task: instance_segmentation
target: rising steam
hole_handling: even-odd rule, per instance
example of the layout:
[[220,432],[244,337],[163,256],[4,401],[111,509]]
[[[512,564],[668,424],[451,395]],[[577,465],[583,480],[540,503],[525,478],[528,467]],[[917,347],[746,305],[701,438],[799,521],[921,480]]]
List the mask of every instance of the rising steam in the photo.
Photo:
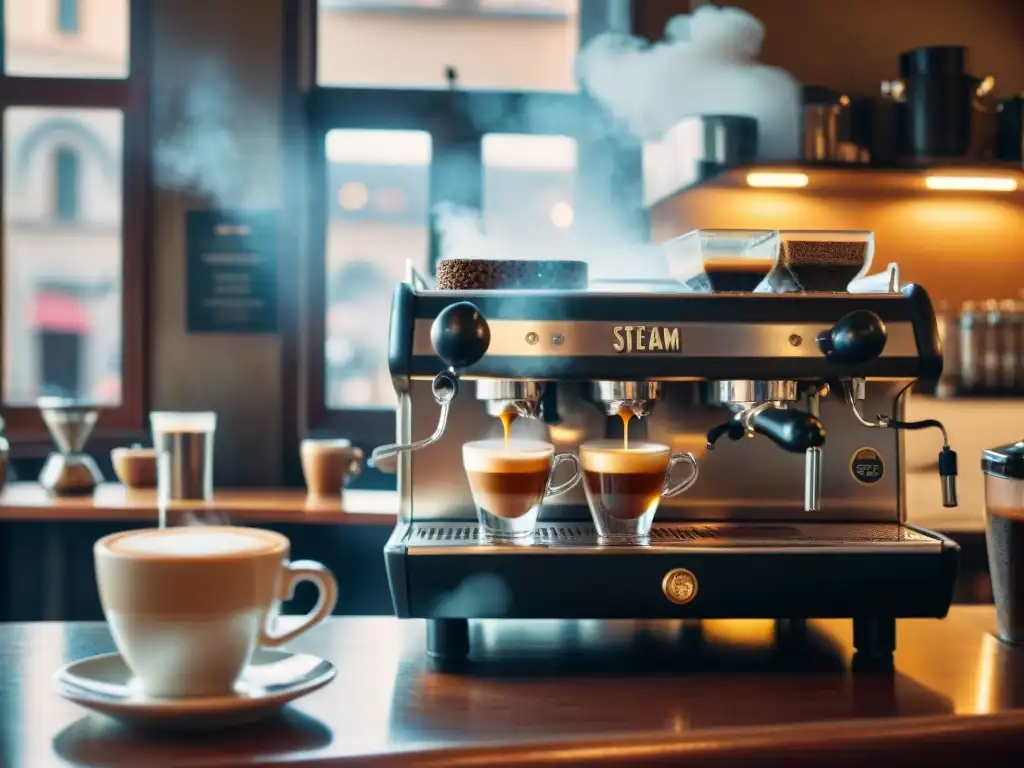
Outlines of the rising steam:
[[239,113],[240,101],[229,78],[220,65],[210,59],[194,62],[189,80],[194,84],[185,91],[165,92],[156,105],[157,125],[172,125],[164,136],[157,138],[154,155],[154,176],[158,187],[185,191],[205,197],[222,208],[244,206],[249,169],[239,145]]
[[[759,119],[759,155],[762,160],[790,160],[797,155],[799,136],[799,88],[786,72],[757,64],[765,33],[764,25],[742,9],[702,6],[692,14],[673,17],[666,26],[665,41],[653,44],[641,38],[610,33],[591,40],[577,57],[576,72],[581,88],[603,108],[604,116],[574,114],[578,107],[569,102],[544,101],[544,116],[531,111],[541,108],[529,102],[526,113],[514,116],[524,133],[535,132],[541,118],[550,126],[552,109],[567,110],[565,124],[583,126],[587,141],[600,141],[612,149],[659,141],[684,116],[699,114],[751,114]],[[166,95],[156,104],[157,124],[174,126],[156,142],[155,171],[157,185],[201,194],[223,208],[250,205],[253,192],[266,192],[266,185],[257,182],[245,131],[246,126],[258,124],[222,67],[212,60],[193,63],[187,90]],[[546,245],[539,241],[549,233],[541,226],[488,234],[480,212],[443,201],[431,212],[439,235],[442,258],[567,258],[590,262],[592,277],[622,276],[657,279],[667,275],[661,252],[645,244],[647,232],[643,216],[615,209],[609,189],[579,183],[575,190],[573,225],[553,234]],[[590,170],[596,178],[609,178],[612,188],[637,183],[635,169],[618,168],[614,150],[597,157],[607,167]],[[470,162],[464,171],[452,169],[474,189],[480,184],[478,167]],[[496,115],[470,115],[480,126],[493,125]]]

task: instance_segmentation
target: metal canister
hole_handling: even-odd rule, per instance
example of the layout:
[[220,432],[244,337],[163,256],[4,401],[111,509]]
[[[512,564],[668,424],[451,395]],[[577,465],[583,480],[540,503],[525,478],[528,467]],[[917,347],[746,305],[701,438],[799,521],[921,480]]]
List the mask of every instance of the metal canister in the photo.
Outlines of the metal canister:
[[967,301],[962,304],[960,319],[960,341],[959,345],[960,361],[960,380],[962,390],[967,393],[973,393],[979,391],[983,382],[982,375],[984,332],[984,314],[974,302]]
[[985,302],[984,309],[984,330],[982,376],[984,391],[991,393],[999,391],[1002,383],[1003,333],[1004,322],[999,300],[990,299]]
[[1000,310],[1002,317],[1001,366],[1001,378],[1000,389],[1007,394],[1016,390],[1018,385],[1017,380],[1021,347],[1022,325],[1023,318],[1020,304],[1011,298],[1000,302]]
[[936,387],[936,395],[940,397],[952,397],[956,395],[959,387],[960,377],[960,343],[959,318],[951,312],[947,302],[943,301],[939,303],[937,315],[938,330],[943,352],[943,370]]

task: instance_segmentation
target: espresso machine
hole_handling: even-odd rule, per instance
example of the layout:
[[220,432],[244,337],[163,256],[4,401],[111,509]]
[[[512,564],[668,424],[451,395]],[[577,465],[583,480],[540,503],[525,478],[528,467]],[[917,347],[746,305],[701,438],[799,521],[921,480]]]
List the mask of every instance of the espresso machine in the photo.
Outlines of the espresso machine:
[[[467,656],[469,619],[674,619],[769,618],[796,625],[809,618],[852,618],[857,660],[891,665],[897,617],[945,617],[951,601],[960,548],[950,539],[907,522],[903,436],[906,430],[935,429],[944,505],[956,506],[956,456],[939,421],[905,422],[903,409],[913,383],[938,379],[943,361],[932,303],[923,288],[866,275],[873,251],[872,233],[695,232],[663,246],[676,279],[639,290],[595,282],[580,290],[434,290],[420,278],[396,286],[390,328],[389,365],[397,396],[397,444],[377,449],[373,464],[396,472],[401,512],[384,554],[396,616],[428,619],[428,653],[448,660]],[[521,435],[550,441],[557,452],[574,451],[585,441],[623,436],[622,408],[634,412],[628,438],[662,443],[697,456],[700,476],[689,492],[661,502],[648,543],[615,545],[598,541],[581,487],[543,503],[536,533],[527,544],[483,541],[461,461],[461,444],[500,431],[496,415],[513,412]],[[758,279],[735,280],[746,258]]]

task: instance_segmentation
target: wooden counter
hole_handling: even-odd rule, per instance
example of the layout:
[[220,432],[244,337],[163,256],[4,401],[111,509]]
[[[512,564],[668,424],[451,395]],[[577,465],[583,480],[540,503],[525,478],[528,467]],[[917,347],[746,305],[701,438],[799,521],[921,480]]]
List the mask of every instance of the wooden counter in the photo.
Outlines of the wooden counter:
[[1024,649],[1005,646],[991,636],[995,618],[991,607],[955,607],[947,619],[900,621],[895,673],[851,673],[850,621],[811,621],[805,639],[790,648],[775,641],[771,621],[721,621],[685,626],[672,622],[478,622],[473,628],[474,661],[460,675],[431,670],[424,653],[425,623],[387,618],[331,619],[292,646],[330,659],[338,666],[338,678],[329,686],[295,703],[283,719],[201,737],[135,733],[90,714],[50,692],[51,673],[67,661],[114,649],[104,624],[0,624],[0,764],[7,766],[158,766],[497,765],[639,765],[682,761],[689,765],[921,765],[1024,765]]
[[[211,502],[173,502],[167,513],[171,521],[178,522],[185,518],[210,521],[285,523],[394,525],[398,502],[394,492],[346,490],[342,498],[310,498],[303,489],[255,489],[217,490]],[[0,493],[0,520],[108,521],[127,520],[135,521],[156,520],[156,490],[130,490],[119,484],[101,484],[91,496],[55,498],[50,496],[37,482],[8,483]]]

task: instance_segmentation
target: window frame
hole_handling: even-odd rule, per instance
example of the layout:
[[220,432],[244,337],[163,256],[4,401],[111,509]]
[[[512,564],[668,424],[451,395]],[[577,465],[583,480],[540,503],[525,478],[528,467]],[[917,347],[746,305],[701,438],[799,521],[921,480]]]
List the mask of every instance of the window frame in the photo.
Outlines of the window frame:
[[[453,90],[323,86],[317,84],[317,0],[302,0],[285,4],[285,61],[284,124],[289,127],[285,161],[287,198],[290,202],[285,238],[302,256],[300,270],[282,286],[282,307],[295,307],[297,318],[283,326],[283,401],[297,403],[296,413],[285,413],[282,428],[286,480],[301,480],[296,458],[300,438],[326,433],[340,434],[366,449],[395,439],[396,418],[394,409],[328,409],[325,396],[326,293],[324,289],[328,220],[326,136],[333,129],[418,130],[431,134],[430,207],[442,200],[480,209],[485,175],[481,157],[483,136],[493,133],[566,135],[578,141],[577,182],[607,186],[608,194],[620,198],[627,216],[643,211],[639,183],[635,196],[611,179],[594,179],[589,159],[612,152],[608,140],[594,139],[588,129],[595,105],[582,93]],[[611,28],[630,33],[636,26],[638,3],[609,0],[585,0],[579,7],[580,45]],[[472,188],[462,182],[448,184],[444,172],[445,159],[457,155],[472,158],[479,169],[478,183]],[[544,104],[564,104],[571,101],[583,107],[572,121],[535,119]],[[439,239],[432,214],[429,219],[429,263],[431,272],[439,256]],[[640,158],[638,149],[623,161],[634,163],[639,174]],[[502,115],[488,124],[480,122],[479,115]],[[528,127],[518,116],[526,112],[534,116]]]
[[[146,358],[147,320],[145,295],[146,257],[151,225],[151,121],[149,100],[152,68],[151,4],[145,0],[129,0],[129,70],[126,78],[78,78],[0,74],[0,111],[15,107],[116,109],[123,112],[121,256],[122,339],[121,356],[121,404],[103,408],[91,443],[114,443],[141,436],[145,430],[148,384]],[[5,434],[16,454],[37,455],[50,449],[52,441],[36,407],[0,404],[6,424]],[[4,238],[0,237],[0,276],[4,266]],[[4,62],[5,40],[0,34],[0,62]],[[0,221],[5,213],[5,196],[0,193]],[[0,367],[4,364],[6,351],[0,343]],[[4,19],[4,2],[0,0],[0,20]],[[0,335],[5,319],[0,311]]]

